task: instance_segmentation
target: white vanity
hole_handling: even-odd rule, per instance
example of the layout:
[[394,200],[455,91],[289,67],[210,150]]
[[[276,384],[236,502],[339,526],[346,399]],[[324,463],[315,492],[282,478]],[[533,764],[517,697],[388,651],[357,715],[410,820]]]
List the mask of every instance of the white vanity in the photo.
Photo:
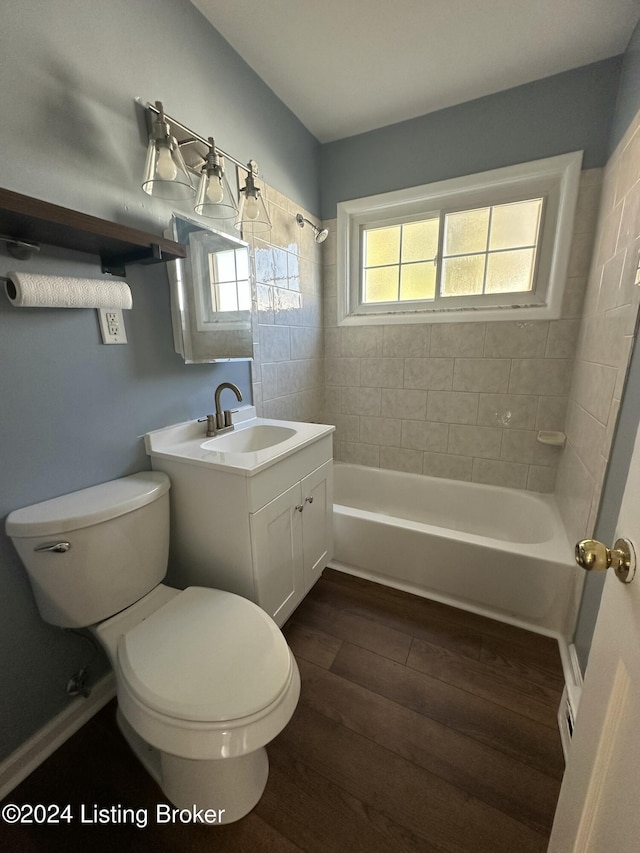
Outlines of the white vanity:
[[244,407],[234,417],[235,430],[207,439],[205,423],[192,421],[148,433],[144,441],[154,469],[166,472],[171,480],[171,583],[181,586],[209,586],[236,593],[256,602],[281,626],[305,596],[332,557],[333,538],[332,523],[333,502],[332,437],[334,426],[256,418],[254,407]]

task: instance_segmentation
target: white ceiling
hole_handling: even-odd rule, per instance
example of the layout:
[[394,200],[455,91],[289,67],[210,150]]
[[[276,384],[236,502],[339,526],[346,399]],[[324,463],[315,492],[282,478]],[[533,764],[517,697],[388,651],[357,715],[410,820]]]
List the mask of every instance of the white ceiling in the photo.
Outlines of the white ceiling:
[[640,0],[387,0],[191,0],[225,38],[313,134],[323,143],[408,119],[622,53],[626,47],[640,13]]

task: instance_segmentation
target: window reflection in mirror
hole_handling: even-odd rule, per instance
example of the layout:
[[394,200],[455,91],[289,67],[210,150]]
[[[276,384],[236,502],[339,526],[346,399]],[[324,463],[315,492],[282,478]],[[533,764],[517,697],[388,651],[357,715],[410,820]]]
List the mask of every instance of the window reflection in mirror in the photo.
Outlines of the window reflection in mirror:
[[251,284],[249,251],[246,243],[237,238],[174,214],[171,232],[172,239],[185,244],[188,250],[186,259],[168,264],[170,281],[175,350],[189,363],[251,359],[253,354],[251,323]]
[[251,310],[251,301],[248,260],[246,249],[230,249],[209,253],[210,301],[212,313],[244,310]]

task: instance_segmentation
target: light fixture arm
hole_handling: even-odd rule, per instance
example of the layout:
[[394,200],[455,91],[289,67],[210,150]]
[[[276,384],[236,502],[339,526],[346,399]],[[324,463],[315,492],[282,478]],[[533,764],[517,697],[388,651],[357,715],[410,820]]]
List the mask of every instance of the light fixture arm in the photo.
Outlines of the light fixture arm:
[[208,141],[209,149],[205,158],[205,162],[202,169],[205,170],[208,176],[214,176],[220,179],[224,176],[224,169],[221,162],[221,158],[215,146],[214,138],[209,137]]
[[253,198],[257,199],[260,194],[260,188],[255,185],[255,178],[258,174],[256,162],[252,160],[244,167],[247,171],[247,176],[245,186],[240,191]]
[[[157,101],[155,104],[147,103],[147,107],[150,112],[159,116],[161,121],[167,123],[167,131],[170,135],[171,127],[177,128],[188,137],[177,144],[180,146],[197,142],[210,149],[209,141],[186,126],[174,118],[165,113],[161,103]],[[249,167],[218,147],[214,146],[215,153],[223,157],[245,171],[250,173],[252,169],[251,163],[255,168],[254,174],[257,178],[258,173],[256,161],[250,161]],[[158,123],[154,120],[153,124],[154,126]]]

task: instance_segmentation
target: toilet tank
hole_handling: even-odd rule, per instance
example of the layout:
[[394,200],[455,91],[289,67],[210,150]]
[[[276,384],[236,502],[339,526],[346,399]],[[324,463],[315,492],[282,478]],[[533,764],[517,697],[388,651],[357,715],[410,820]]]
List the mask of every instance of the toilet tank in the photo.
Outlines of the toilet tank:
[[11,512],[6,521],[6,529],[27,571],[39,611],[45,621],[61,627],[84,627],[102,621],[134,603],[161,582],[166,573],[169,541],[169,478],[162,472],[147,471],[98,485]]

